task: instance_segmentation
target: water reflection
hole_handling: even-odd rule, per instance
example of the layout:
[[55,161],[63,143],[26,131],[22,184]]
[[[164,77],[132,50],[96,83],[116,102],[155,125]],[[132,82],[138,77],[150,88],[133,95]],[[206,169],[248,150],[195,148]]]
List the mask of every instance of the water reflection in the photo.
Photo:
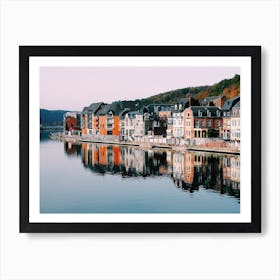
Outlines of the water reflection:
[[201,152],[177,152],[165,149],[144,150],[136,147],[87,143],[79,144],[64,142],[64,151],[69,156],[80,156],[84,167],[91,170],[96,174],[116,174],[125,178],[136,177],[161,176],[170,177],[173,181],[175,186],[183,191],[192,192],[198,191],[201,187],[207,190],[211,190],[222,194],[236,197],[239,202],[240,198],[240,155],[213,154]]

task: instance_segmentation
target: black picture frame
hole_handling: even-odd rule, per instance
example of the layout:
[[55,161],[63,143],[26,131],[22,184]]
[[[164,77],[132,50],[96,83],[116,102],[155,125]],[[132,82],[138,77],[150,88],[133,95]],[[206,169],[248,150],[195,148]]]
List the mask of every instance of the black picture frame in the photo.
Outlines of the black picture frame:
[[[102,233],[173,233],[185,232],[196,233],[211,232],[232,233],[251,232],[257,233],[261,232],[261,46],[19,46],[19,89],[20,111],[19,109],[20,131],[20,232],[23,233],[64,233],[68,232],[75,233],[91,232]],[[251,170],[248,170],[248,176],[251,176],[251,223],[130,223],[33,223],[29,221],[29,176],[33,176],[29,172],[29,71],[29,58],[33,56],[203,56],[245,56],[251,58]]]

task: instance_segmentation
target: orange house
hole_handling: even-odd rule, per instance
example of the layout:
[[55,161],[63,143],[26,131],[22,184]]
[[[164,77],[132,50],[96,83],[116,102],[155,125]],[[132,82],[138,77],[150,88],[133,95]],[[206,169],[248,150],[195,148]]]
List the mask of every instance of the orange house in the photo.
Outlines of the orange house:
[[87,117],[87,113],[88,107],[86,107],[83,109],[82,116],[83,120],[83,124],[82,131],[81,130],[82,135],[86,135],[87,133],[88,121]]
[[104,116],[102,115],[100,116],[99,117],[99,134],[103,136],[107,135],[107,118],[105,114]]
[[120,104],[117,102],[115,102],[111,104],[105,104],[100,108],[96,114],[97,118],[95,119],[94,124],[96,128],[99,127],[99,134],[102,136],[110,135],[119,136],[120,134],[120,123],[119,114],[122,110]]

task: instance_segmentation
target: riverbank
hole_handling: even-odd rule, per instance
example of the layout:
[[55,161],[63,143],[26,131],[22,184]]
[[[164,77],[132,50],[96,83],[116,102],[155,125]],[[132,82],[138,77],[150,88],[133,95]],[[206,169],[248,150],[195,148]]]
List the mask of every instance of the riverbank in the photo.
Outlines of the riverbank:
[[60,133],[50,133],[49,136],[52,140],[56,140],[77,143],[94,143],[106,145],[134,146],[144,149],[152,149],[156,148],[161,149],[170,149],[174,151],[183,152],[187,150],[208,152],[212,153],[233,154],[238,155],[240,154],[240,150],[236,148],[236,149],[219,148],[213,147],[207,147],[190,145],[182,146],[170,145],[162,143],[155,143],[139,142],[133,141],[135,142],[126,141],[99,139],[94,139],[84,138],[80,136],[72,135],[64,135]]

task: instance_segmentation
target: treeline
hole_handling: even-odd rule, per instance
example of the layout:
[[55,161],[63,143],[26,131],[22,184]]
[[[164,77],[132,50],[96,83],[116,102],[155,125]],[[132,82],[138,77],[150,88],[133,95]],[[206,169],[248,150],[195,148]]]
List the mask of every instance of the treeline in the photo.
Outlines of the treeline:
[[206,97],[216,96],[221,95],[225,95],[227,99],[233,98],[240,95],[240,75],[236,75],[230,79],[225,79],[211,86],[205,85],[207,86],[190,87],[179,89],[174,90],[158,94],[147,98],[141,99],[142,102],[147,103],[168,103],[173,104],[180,101],[180,99],[189,97],[190,96],[194,98],[199,101],[203,100]]
[[63,124],[63,115],[68,111],[62,110],[52,110],[40,109],[40,125],[43,126],[62,126]]

